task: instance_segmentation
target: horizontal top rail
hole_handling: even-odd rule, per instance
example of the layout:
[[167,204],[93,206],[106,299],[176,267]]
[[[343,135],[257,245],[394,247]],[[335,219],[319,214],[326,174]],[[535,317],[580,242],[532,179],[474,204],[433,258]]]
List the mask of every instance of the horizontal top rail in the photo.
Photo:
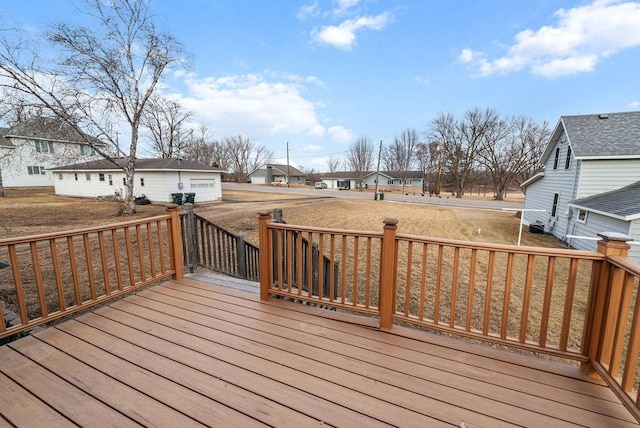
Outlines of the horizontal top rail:
[[91,226],[91,227],[54,232],[32,235],[0,239],[0,246],[7,245],[13,245],[28,242],[53,239],[61,238],[73,235],[80,235],[88,233],[93,233],[107,230],[116,229],[152,222],[169,219],[170,215],[160,215],[150,217],[105,225]]
[[274,229],[318,233],[342,235],[347,236],[353,236],[369,238],[382,238],[383,234],[384,233],[372,231],[366,231],[342,229],[326,228],[313,227],[294,225],[279,223],[270,223],[267,228]]
[[460,248],[481,250],[507,252],[518,254],[546,256],[564,256],[578,259],[595,260],[604,260],[606,257],[602,253],[595,252],[554,248],[537,247],[529,246],[518,246],[505,244],[487,243],[480,243],[442,238],[437,238],[406,234],[397,234],[395,239],[410,241],[417,243],[436,244],[440,245],[453,246]]
[[638,277],[640,277],[640,262],[635,261],[627,257],[615,256],[609,256],[608,260],[612,265],[616,266],[625,270],[629,273]]

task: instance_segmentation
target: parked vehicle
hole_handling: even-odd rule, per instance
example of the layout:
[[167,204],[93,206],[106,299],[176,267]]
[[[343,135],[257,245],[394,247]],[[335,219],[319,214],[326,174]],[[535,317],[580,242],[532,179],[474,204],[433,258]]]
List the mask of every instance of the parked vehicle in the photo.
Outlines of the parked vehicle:
[[318,189],[325,189],[327,188],[327,184],[323,182],[315,182],[315,188]]

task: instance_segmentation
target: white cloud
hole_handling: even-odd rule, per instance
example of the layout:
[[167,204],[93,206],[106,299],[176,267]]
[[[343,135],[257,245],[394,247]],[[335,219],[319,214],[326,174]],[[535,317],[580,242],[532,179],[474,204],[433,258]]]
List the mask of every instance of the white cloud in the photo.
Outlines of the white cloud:
[[636,100],[634,100],[628,104],[629,107],[634,108],[640,107],[640,101]]
[[326,26],[314,29],[311,36],[318,42],[332,45],[345,50],[350,50],[356,42],[356,32],[363,29],[380,30],[384,28],[391,20],[391,15],[388,11],[374,16],[365,16],[352,19],[347,19],[337,26]]
[[195,112],[195,119],[208,125],[217,137],[238,134],[249,135],[274,135],[287,133],[323,136],[327,130],[318,122],[315,104],[303,96],[304,88],[299,82],[288,79],[277,81],[268,81],[262,74],[250,74],[230,76],[200,78],[193,74],[187,74],[184,81],[189,93],[181,98],[184,107]]
[[592,71],[598,62],[624,49],[640,46],[640,2],[622,2],[618,0],[596,0],[590,4],[569,9],[559,9],[553,14],[557,21],[556,26],[544,26],[536,30],[527,29],[515,35],[515,43],[510,47],[505,55],[489,61],[484,53],[463,48],[458,60],[475,68],[481,76],[485,76],[500,73],[516,72],[528,68],[533,74],[551,78]]
[[333,2],[336,6],[331,11],[332,15],[337,16],[342,16],[349,13],[351,9],[353,9],[361,0],[333,0]]
[[330,138],[334,141],[342,144],[346,144],[351,142],[356,138],[356,134],[353,131],[342,126],[332,126],[327,129],[328,134]]
[[309,145],[303,146],[300,150],[300,152],[307,153],[318,153],[322,152],[324,148],[322,146],[311,144],[307,144]]
[[305,5],[300,8],[297,14],[297,18],[300,20],[304,20],[308,18],[308,17],[312,17],[317,16],[319,12],[318,7],[317,1],[315,1],[309,5]]
[[426,86],[429,86],[431,83],[430,79],[427,77],[421,76],[417,75],[419,76],[415,76],[415,80],[418,84]]

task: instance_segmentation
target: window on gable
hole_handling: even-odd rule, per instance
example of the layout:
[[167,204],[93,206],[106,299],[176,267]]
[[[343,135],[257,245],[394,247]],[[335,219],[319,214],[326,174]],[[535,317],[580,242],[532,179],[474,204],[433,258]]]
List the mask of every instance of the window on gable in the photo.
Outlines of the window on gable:
[[586,223],[587,218],[588,214],[588,211],[583,209],[580,209],[578,210],[577,221],[581,223]]
[[570,168],[571,164],[571,160],[572,152],[570,145],[568,148],[567,146],[567,152],[565,162],[565,170],[571,169]]
[[82,145],[80,145],[80,149],[81,155],[88,155],[86,156],[92,155],[93,151],[91,147],[91,146],[84,144]]
[[87,181],[90,181],[91,179],[91,173],[86,173],[85,176]]
[[53,144],[52,142],[48,141],[44,141],[36,140],[35,143],[36,152],[41,153],[54,153]]
[[555,155],[553,168],[555,171],[558,167],[559,160],[560,154],[560,149],[558,146],[555,151]]
[[140,178],[140,186],[143,187],[144,187],[145,184],[144,179],[145,178]]
[[551,217],[557,217],[557,211],[559,195],[557,192],[556,194],[554,194],[553,202],[551,212]]
[[99,181],[104,182],[105,180],[105,174],[103,173],[99,173]]
[[78,181],[78,175],[76,172],[74,175],[75,181]]
[[109,185],[112,186],[113,184],[113,177],[110,173],[108,177],[109,181]]
[[63,175],[62,173],[58,173],[58,178],[59,180],[63,180]]

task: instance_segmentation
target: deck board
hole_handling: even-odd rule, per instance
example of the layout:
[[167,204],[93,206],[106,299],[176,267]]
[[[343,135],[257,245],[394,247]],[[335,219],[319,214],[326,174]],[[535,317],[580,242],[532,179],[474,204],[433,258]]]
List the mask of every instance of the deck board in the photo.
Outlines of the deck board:
[[7,422],[21,426],[103,425],[108,426],[320,426],[459,426],[463,421],[466,426],[597,426],[620,427],[639,426],[606,385],[585,376],[576,368],[398,327],[386,332],[373,328],[374,320],[277,300],[263,302],[238,280],[228,281],[233,288],[224,287],[226,281],[218,276],[204,282],[198,277],[177,282],[170,281],[12,343],[0,348],[0,426]]

